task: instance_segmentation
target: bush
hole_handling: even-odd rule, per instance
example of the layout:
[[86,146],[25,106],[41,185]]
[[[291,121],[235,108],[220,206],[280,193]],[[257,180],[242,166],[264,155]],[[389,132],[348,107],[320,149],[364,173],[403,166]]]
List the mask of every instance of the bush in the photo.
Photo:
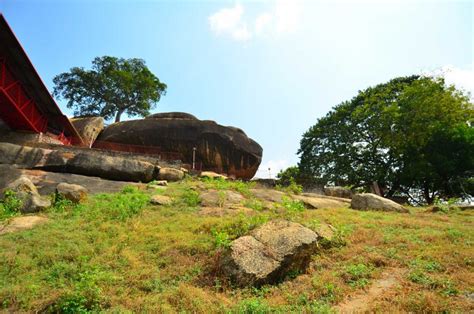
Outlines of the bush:
[[4,196],[3,201],[0,201],[0,220],[4,219],[18,215],[22,206],[22,200],[18,198],[15,192],[11,190],[7,190],[4,192]]

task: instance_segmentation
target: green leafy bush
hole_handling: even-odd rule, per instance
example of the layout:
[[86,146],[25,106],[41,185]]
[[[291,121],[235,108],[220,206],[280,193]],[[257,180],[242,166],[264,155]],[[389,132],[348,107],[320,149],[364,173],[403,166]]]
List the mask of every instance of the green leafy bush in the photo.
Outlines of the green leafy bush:
[[22,200],[18,198],[15,192],[11,190],[7,190],[4,192],[4,196],[2,201],[0,201],[0,220],[3,219],[9,218],[19,214],[22,206]]

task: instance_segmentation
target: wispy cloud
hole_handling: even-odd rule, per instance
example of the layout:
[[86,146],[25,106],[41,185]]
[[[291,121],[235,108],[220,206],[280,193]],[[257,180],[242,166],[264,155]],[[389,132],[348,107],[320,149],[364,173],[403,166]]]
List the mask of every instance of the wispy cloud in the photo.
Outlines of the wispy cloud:
[[252,35],[242,18],[244,12],[244,8],[241,4],[237,4],[233,7],[229,8],[224,8],[218,11],[213,14],[208,18],[211,30],[218,35],[224,35],[229,36],[234,39],[240,41],[245,41],[250,39]]
[[247,41],[253,38],[265,36],[277,36],[281,34],[290,33],[297,31],[301,24],[301,0],[278,0],[267,10],[260,12],[255,18],[245,17],[245,7],[237,2],[233,7],[223,8],[210,15],[208,19],[211,30],[217,35],[229,37],[237,41]]

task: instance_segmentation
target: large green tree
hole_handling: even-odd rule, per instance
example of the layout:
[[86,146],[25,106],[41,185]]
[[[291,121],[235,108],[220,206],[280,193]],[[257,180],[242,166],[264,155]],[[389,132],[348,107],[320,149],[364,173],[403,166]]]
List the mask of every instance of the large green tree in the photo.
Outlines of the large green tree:
[[53,93],[55,97],[67,99],[67,108],[73,108],[75,116],[88,116],[99,115],[108,120],[114,118],[116,122],[120,121],[122,114],[126,114],[130,116],[146,116],[166,92],[167,85],[161,82],[147,67],[144,60],[135,58],[129,59],[118,58],[109,56],[95,57],[92,63],[92,70],[86,70],[81,67],[72,67],[70,71],[57,75],[53,80],[55,85]]
[[339,105],[322,118],[303,135],[299,152],[301,159],[299,165],[301,174],[323,184],[329,183],[359,187],[372,187],[384,196],[407,195],[415,201],[423,200],[431,204],[436,197],[448,197],[472,195],[472,180],[474,165],[473,106],[467,95],[451,86],[447,86],[442,78],[410,76],[397,78],[385,83],[359,92],[354,98]]

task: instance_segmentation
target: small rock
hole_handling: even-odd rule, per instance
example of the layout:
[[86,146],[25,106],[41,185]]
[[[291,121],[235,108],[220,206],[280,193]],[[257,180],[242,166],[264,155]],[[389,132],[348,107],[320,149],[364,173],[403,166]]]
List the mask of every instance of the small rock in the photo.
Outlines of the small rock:
[[299,224],[282,220],[276,220],[265,224],[253,231],[250,235],[244,236],[233,241],[229,250],[224,256],[221,262],[222,269],[227,276],[239,286],[259,285],[273,283],[283,280],[287,276],[289,272],[296,271],[303,272],[309,264],[312,255],[317,248],[318,242],[318,234],[307,228]]
[[20,212],[25,213],[31,213],[41,211],[51,206],[51,203],[49,199],[40,196],[37,189],[30,179],[25,176],[22,176],[8,185],[7,188],[15,192],[15,197],[19,199],[21,202]]
[[5,225],[0,225],[0,235],[9,233],[17,231],[32,229],[36,225],[44,223],[48,221],[48,219],[44,217],[38,216],[22,216],[20,217],[16,217],[12,219]]
[[353,195],[351,203],[351,208],[359,210],[371,210],[386,211],[390,211],[404,213],[409,213],[408,209],[395,202],[372,193],[364,193],[358,194]]
[[175,181],[179,181],[183,179],[185,175],[186,174],[182,171],[178,169],[172,168],[168,168],[164,167],[166,168],[161,168],[159,171],[159,175],[158,175],[160,180]]
[[205,177],[213,179],[220,179],[227,180],[228,178],[227,176],[213,172],[209,171],[204,171],[200,173],[200,177]]
[[334,186],[332,187],[325,187],[324,190],[325,195],[328,196],[344,198],[351,199],[353,194],[351,190],[350,189],[339,186]]
[[170,197],[161,195],[153,195],[151,198],[150,203],[154,205],[169,205],[172,203],[172,199]]
[[87,197],[87,193],[88,193],[87,189],[80,185],[64,183],[61,183],[57,185],[56,189],[56,193],[73,202],[74,203],[79,203],[84,201]]
[[232,205],[237,205],[242,203],[245,199],[241,194],[233,191],[226,191],[209,190],[202,192],[200,196],[201,200],[201,205],[204,207],[222,207]]
[[37,189],[30,179],[25,176],[20,176],[19,178],[7,185],[7,189],[13,190],[15,192],[24,192],[32,194],[38,194],[38,190]]

